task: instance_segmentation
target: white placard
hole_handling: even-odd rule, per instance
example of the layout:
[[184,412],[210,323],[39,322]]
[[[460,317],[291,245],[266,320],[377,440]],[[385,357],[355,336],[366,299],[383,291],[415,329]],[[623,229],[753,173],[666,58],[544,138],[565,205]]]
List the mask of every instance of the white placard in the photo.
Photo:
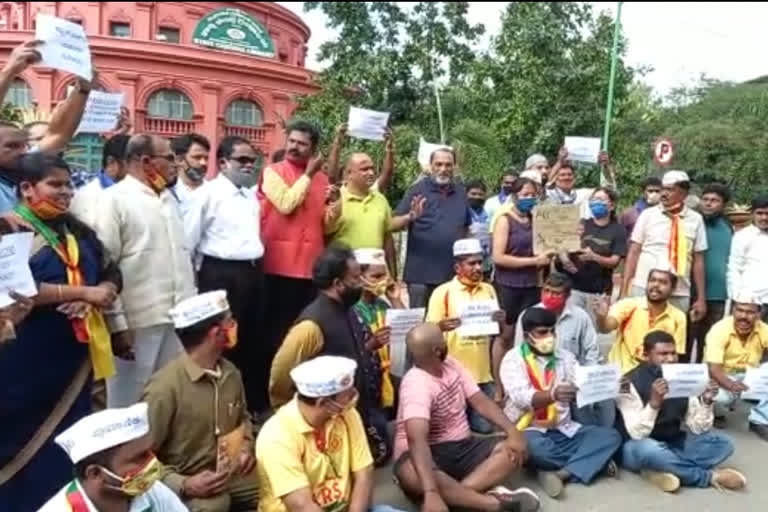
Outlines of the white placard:
[[576,400],[579,408],[595,403],[616,398],[619,394],[621,375],[621,371],[618,365],[612,364],[606,365],[582,366],[576,366],[574,383],[578,388]]
[[413,328],[423,323],[425,315],[425,308],[416,308],[412,309],[388,309],[386,313],[386,326],[391,328],[389,345],[390,349],[390,373],[399,377],[403,376],[406,370],[407,350],[405,339],[408,332]]
[[743,384],[749,388],[749,389],[741,394],[741,398],[752,400],[764,400],[768,399],[768,364],[765,364],[758,368],[747,368]]
[[347,132],[350,136],[363,139],[378,141],[383,141],[390,115],[388,112],[380,112],[354,107],[350,107]]
[[496,300],[478,300],[476,301],[469,301],[461,305],[459,316],[461,323],[457,330],[457,334],[461,337],[473,337],[498,335],[500,332],[499,323],[492,319],[493,314],[499,310],[499,306]]
[[9,291],[13,291],[31,298],[37,294],[37,289],[29,265],[29,260],[34,233],[28,232],[3,235],[0,239],[0,307],[5,307],[13,303],[14,299],[9,296]]
[[77,129],[77,133],[104,133],[113,130],[117,125],[123,103],[123,93],[110,93],[92,90],[90,93],[81,122]]
[[92,75],[91,56],[88,41],[82,26],[60,18],[45,14],[38,14],[36,18],[36,39],[44,42],[38,49],[42,57],[40,65],[69,72],[91,81]]
[[708,366],[705,364],[664,364],[662,367],[662,373],[663,377],[667,382],[669,390],[666,399],[674,398],[693,397],[701,396],[706,390],[710,381]]
[[449,146],[440,144],[434,144],[426,142],[423,137],[420,140],[419,146],[418,155],[417,159],[422,168],[429,168],[431,155],[438,149],[453,149]]
[[570,136],[565,138],[565,146],[568,152],[568,156],[569,160],[594,164],[598,164],[601,142],[601,138],[585,137],[576,137]]

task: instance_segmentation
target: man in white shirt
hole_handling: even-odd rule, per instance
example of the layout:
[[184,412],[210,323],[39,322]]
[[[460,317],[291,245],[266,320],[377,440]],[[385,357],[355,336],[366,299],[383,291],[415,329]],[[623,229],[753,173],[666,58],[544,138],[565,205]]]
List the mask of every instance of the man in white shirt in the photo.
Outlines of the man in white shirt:
[[74,464],[75,478],[48,501],[38,512],[59,512],[63,511],[86,512],[187,512],[187,508],[171,490],[158,480],[161,475],[161,465],[150,450],[148,407],[146,403],[139,403],[129,408],[121,409],[108,409],[83,418],[58,436],[55,441],[69,456]]
[[209,156],[211,145],[207,138],[195,133],[189,133],[171,140],[171,148],[176,156],[176,162],[180,169],[178,180],[171,189],[179,203],[180,211],[183,217],[186,212],[191,194],[203,184],[207,172]]
[[768,321],[768,196],[761,196],[752,201],[753,224],[744,228],[736,233],[733,237],[727,272],[727,285],[729,298],[733,298],[734,291],[747,291],[756,296],[762,306],[762,318],[764,322]]
[[[668,259],[672,268],[679,277],[676,287],[669,302],[686,314],[691,309],[691,321],[698,322],[706,312],[706,287],[704,253],[708,248],[705,225],[701,215],[685,206],[685,201],[690,189],[690,180],[686,172],[680,171],[669,171],[663,177],[662,184],[661,205],[643,210],[637,221],[632,234],[623,277],[622,297],[644,297],[649,273],[657,262]],[[696,285],[697,299],[691,308],[691,282]]]
[[243,375],[250,410],[260,412],[268,408],[269,363],[274,354],[265,352],[267,345],[261,341],[264,297],[263,246],[260,236],[260,206],[253,188],[257,181],[256,152],[248,141],[239,137],[225,137],[216,151],[220,173],[191,194],[184,218],[185,234],[198,271],[197,280],[200,292],[226,289],[233,316],[238,323],[240,343],[228,356]]
[[499,193],[487,199],[484,206],[484,209],[487,214],[489,219],[493,219],[498,209],[504,204],[505,204],[512,193],[512,189],[517,178],[517,174],[514,170],[509,168],[502,177],[500,187]]
[[136,135],[130,138],[126,151],[128,174],[121,182],[103,192],[97,206],[94,227],[110,258],[120,266],[124,281],[121,297],[106,317],[113,336],[125,336],[133,340],[135,359],[131,361],[115,358],[117,374],[107,381],[108,407],[126,406],[136,402],[150,376],[179,354],[182,349],[168,312],[177,304],[195,293],[190,253],[185,240],[183,227],[176,200],[167,189],[168,181],[173,174],[174,156],[166,139],[149,135]]

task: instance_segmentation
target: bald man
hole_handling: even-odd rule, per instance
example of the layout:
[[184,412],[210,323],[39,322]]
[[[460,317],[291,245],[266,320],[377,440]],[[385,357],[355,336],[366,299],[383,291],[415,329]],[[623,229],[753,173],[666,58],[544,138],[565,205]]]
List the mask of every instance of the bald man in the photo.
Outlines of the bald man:
[[[468,372],[454,359],[448,356],[448,348],[438,325],[427,323],[413,329],[407,336],[407,343],[415,366],[405,374],[400,387],[400,398],[395,437],[395,476],[402,490],[411,498],[424,501],[423,510],[450,510],[457,508],[489,511],[508,510],[533,511],[539,508],[539,500],[534,492],[526,488],[511,490],[499,485],[522,466],[527,456],[527,445],[522,435],[506,417],[498,406],[481,391]],[[475,437],[471,435],[466,412],[468,403],[507,436]]]
[[[386,198],[373,188],[376,178],[376,170],[372,159],[365,153],[356,153],[349,156],[344,167],[346,179],[345,185],[341,187],[342,211],[333,236],[333,240],[344,244],[354,250],[363,248],[386,249],[393,249],[394,245],[391,242],[391,232],[403,229],[413,220],[421,215],[424,206],[416,200],[408,214],[393,218],[391,209]],[[396,275],[394,264],[394,251],[387,250],[387,258],[391,272]]]

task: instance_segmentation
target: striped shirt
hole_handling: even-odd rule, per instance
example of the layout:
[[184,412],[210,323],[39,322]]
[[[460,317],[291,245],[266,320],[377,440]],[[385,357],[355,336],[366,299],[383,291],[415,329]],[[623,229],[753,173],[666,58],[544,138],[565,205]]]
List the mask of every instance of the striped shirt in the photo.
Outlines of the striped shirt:
[[394,454],[395,461],[409,448],[405,427],[406,422],[410,419],[425,419],[429,421],[428,441],[430,445],[466,439],[471,435],[466,413],[468,398],[481,391],[466,369],[457,361],[449,356],[442,367],[442,374],[439,378],[415,366],[407,372],[400,385],[400,400],[397,418]]

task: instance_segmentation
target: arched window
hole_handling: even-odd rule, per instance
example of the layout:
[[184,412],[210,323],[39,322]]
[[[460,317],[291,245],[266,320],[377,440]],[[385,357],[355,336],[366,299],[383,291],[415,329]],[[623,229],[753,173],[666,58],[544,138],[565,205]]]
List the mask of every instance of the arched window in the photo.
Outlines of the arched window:
[[251,101],[239,99],[230,103],[226,112],[226,121],[228,125],[237,126],[261,126],[263,122],[263,114],[260,107],[255,103]]
[[31,107],[33,101],[31,88],[29,86],[24,80],[17,78],[12,81],[12,82],[4,101],[18,108],[27,108]]
[[154,92],[148,101],[148,116],[153,117],[170,119],[191,120],[193,117],[193,109],[192,104],[188,97],[180,91],[168,89],[164,89]]

